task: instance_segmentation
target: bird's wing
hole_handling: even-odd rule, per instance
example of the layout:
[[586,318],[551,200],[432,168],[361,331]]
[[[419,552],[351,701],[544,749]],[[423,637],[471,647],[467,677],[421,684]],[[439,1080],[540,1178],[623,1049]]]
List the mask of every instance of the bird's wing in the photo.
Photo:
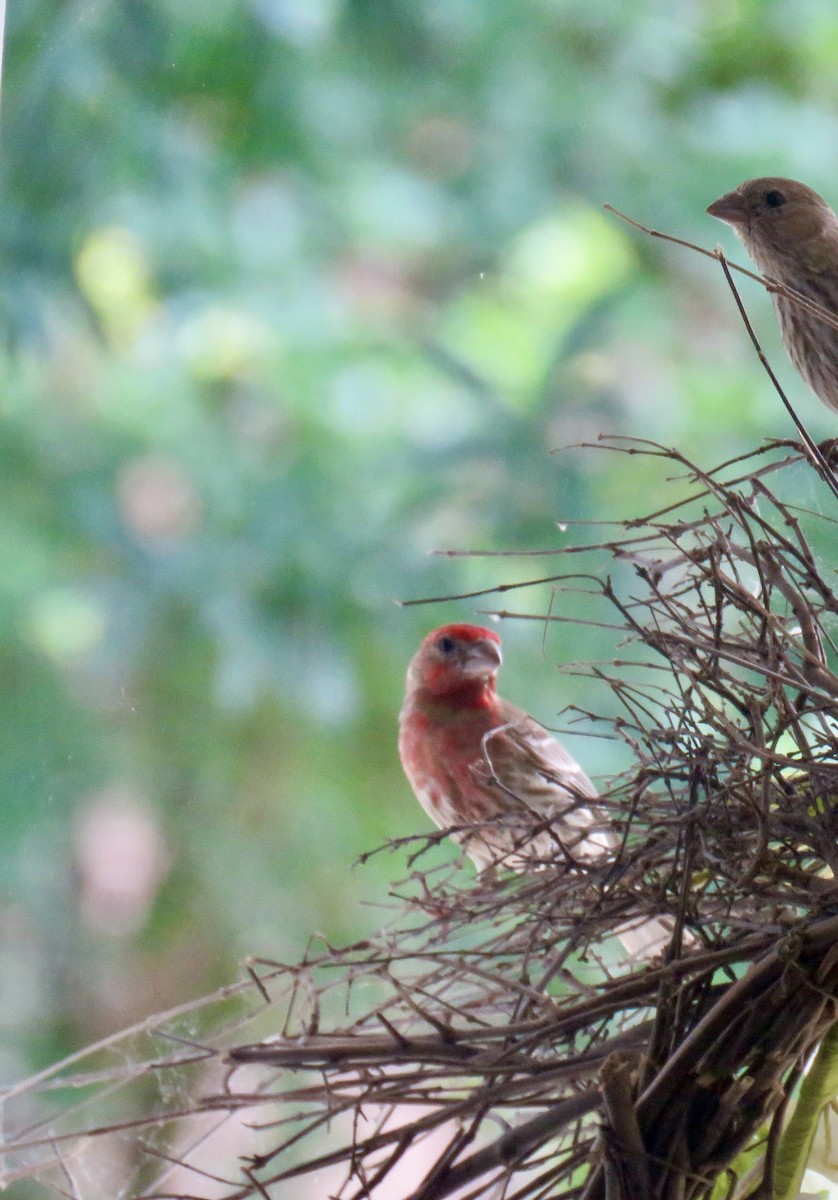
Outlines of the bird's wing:
[[576,761],[544,727],[520,710],[505,704],[502,721],[483,736],[481,758],[472,764],[472,774],[481,789],[495,796],[498,814],[509,833],[514,829],[517,848],[527,843],[538,856],[554,857],[558,842],[574,859],[592,861],[620,844],[607,816],[600,807],[590,803],[598,797],[594,785]]
[[504,720],[483,737],[482,758],[474,767],[475,774],[482,776],[482,782],[499,785],[538,811],[571,809],[579,799],[593,799],[598,795],[593,783],[569,752],[541,725],[522,711],[506,705],[502,713]]

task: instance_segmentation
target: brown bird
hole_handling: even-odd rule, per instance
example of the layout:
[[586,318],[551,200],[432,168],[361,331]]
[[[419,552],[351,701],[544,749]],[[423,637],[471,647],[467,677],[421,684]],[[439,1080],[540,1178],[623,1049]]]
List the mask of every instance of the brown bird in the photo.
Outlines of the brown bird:
[[[838,317],[838,217],[820,195],[802,183],[778,176],[748,180],[710,205],[706,212],[731,226],[760,271],[775,282],[795,290]],[[771,293],[786,351],[796,369],[822,402],[838,412],[838,330],[787,296]]]

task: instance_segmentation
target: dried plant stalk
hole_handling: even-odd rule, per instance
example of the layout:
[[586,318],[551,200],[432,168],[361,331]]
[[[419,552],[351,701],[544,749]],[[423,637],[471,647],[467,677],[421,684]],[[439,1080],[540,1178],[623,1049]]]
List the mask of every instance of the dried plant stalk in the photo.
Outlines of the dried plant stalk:
[[[731,1180],[732,1198],[771,1178],[782,1150],[781,1117],[804,1062],[838,1018],[838,816],[838,681],[833,636],[838,608],[830,555],[836,537],[834,521],[795,507],[803,471],[799,457],[774,447],[706,473],[673,450],[642,442],[611,442],[609,452],[658,458],[671,475],[674,499],[642,520],[620,521],[607,541],[555,551],[584,557],[591,569],[517,585],[586,590],[585,617],[614,627],[615,662],[570,669],[595,675],[611,714],[577,713],[629,747],[632,765],[603,791],[602,803],[622,837],[613,853],[571,870],[564,856],[529,875],[484,877],[434,863],[439,834],[393,845],[408,852],[409,878],[392,889],[402,908],[376,940],[343,949],[322,948],[292,967],[255,963],[266,1004],[258,1019],[273,1037],[249,1042],[223,1021],[216,1037],[192,1035],[189,1052],[225,1072],[204,1095],[179,1089],[180,1104],[155,1111],[160,1138],[143,1140],[139,1179],[157,1179],[124,1195],[253,1197],[302,1195],[307,1178],[317,1195],[435,1200],[462,1197],[700,1200],[747,1147],[757,1147],[749,1180]],[[209,1116],[258,1128],[259,1147],[226,1162],[224,1191],[210,1190],[204,1136],[190,1149],[183,1125]],[[657,963],[631,962],[622,957],[615,929],[652,915],[666,919],[672,940]],[[66,1135],[48,1122],[38,1137],[69,1172],[85,1122],[80,1116]],[[24,1163],[34,1152],[32,1135],[7,1137],[7,1164]],[[184,1071],[182,1063],[162,1064],[154,1073]],[[569,620],[549,607],[542,621]],[[104,1121],[99,1140],[116,1129]]]

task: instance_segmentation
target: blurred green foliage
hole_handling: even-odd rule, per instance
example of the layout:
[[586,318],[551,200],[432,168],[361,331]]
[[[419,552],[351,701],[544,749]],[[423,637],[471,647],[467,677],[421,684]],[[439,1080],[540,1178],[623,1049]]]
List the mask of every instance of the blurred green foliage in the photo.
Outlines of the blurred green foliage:
[[[710,245],[730,239],[703,212],[709,201],[750,174],[793,174],[838,199],[828,147],[838,141],[838,14],[826,0],[667,3],[620,0],[226,0],[189,5],[169,0],[22,0],[9,11],[2,118],[3,343],[0,358],[0,774],[3,779],[1,1013],[10,1036],[0,1064],[7,1078],[115,1027],[229,979],[247,952],[295,957],[315,928],[336,942],[376,927],[389,882],[405,863],[386,854],[353,871],[354,858],[387,838],[428,828],[399,771],[394,742],[404,666],[429,626],[492,606],[492,599],[399,610],[394,599],[447,594],[569,569],[564,562],[427,558],[429,547],[550,548],[587,535],[555,522],[628,516],[651,508],[660,482],[630,458],[552,449],[614,431],[681,445],[707,465],[789,430],[712,263],[640,236],[600,209],[606,199],[643,221]],[[541,652],[542,625],[507,623],[504,692],[549,723],[566,704],[609,707],[593,681],[557,678],[554,663],[613,655],[609,632],[554,625]],[[799,385],[782,357],[765,295],[744,289],[766,345],[816,435],[829,433],[829,416]],[[620,765],[620,749],[578,736],[571,745],[595,777]],[[543,612],[552,599],[547,585],[512,598],[517,610]],[[559,594],[555,611],[584,612],[585,596]]]

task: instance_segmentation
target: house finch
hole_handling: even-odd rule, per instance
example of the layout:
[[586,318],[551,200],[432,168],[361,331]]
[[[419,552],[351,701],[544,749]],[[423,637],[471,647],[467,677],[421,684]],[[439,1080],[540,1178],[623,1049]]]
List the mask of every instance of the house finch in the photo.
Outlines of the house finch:
[[[533,717],[496,695],[496,676],[502,661],[499,637],[492,630],[468,624],[451,624],[433,631],[423,641],[408,668],[406,694],[400,717],[399,749],[403,768],[420,803],[439,828],[448,829],[480,870],[494,864],[520,871],[557,861],[578,868],[617,850],[620,841],[602,810],[592,803],[598,795],[588,776],[563,747]],[[664,947],[671,937],[671,921],[643,918],[638,924],[624,924],[616,931],[629,953],[647,955]]]
[[[709,206],[706,212],[730,225],[759,269],[774,282],[784,285],[838,316],[838,216],[814,190],[790,179],[770,177],[747,181]],[[838,331],[785,295],[771,293],[785,346],[792,363],[812,390],[829,407],[838,411]]]

